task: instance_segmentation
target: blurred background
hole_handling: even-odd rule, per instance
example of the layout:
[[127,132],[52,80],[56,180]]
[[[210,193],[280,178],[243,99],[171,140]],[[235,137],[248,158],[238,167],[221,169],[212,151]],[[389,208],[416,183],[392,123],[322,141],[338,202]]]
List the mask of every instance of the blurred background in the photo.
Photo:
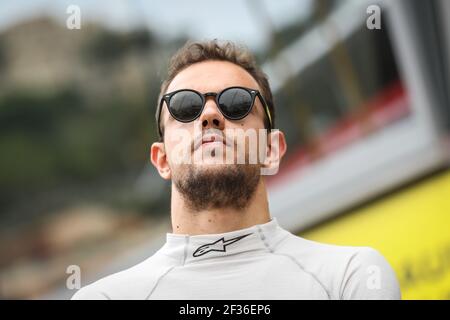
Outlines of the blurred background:
[[[343,245],[370,246],[380,251],[393,267],[399,279],[404,299],[450,299],[450,21],[450,0],[369,1],[365,0],[195,1],[169,0],[165,1],[8,0],[0,2],[0,299],[68,299],[76,292],[66,287],[68,265],[80,266],[82,286],[140,262],[154,253],[164,243],[166,232],[170,232],[170,185],[160,178],[149,162],[149,147],[156,138],[154,115],[159,87],[165,75],[168,59],[188,39],[201,40],[217,38],[248,45],[268,75],[274,93],[278,128],[286,133],[289,148],[278,175],[269,178],[269,197],[271,212],[283,227],[300,236],[317,241]],[[66,24],[72,13],[66,11],[70,5],[78,6],[81,14],[81,29],[69,29]],[[367,8],[376,4],[380,9],[380,29],[369,29],[366,22],[377,13]]]

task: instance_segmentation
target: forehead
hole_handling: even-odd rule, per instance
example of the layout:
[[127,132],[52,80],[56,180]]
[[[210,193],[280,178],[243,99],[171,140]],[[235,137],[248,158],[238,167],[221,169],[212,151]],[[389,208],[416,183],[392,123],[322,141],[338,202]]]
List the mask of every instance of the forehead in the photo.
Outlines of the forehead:
[[181,89],[193,89],[202,92],[215,92],[231,86],[242,86],[256,89],[260,89],[255,79],[243,68],[233,63],[225,61],[208,60],[191,65],[177,74],[168,87],[166,92],[170,92]]

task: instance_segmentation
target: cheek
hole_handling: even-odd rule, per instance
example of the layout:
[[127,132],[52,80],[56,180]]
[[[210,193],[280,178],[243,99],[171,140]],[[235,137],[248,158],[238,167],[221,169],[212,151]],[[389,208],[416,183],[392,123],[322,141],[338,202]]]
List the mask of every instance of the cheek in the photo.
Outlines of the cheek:
[[258,115],[250,114],[240,122],[233,126],[235,128],[240,129],[245,131],[249,130],[253,130],[257,132],[258,133],[260,129],[264,129],[265,128],[264,123],[260,116]]
[[180,122],[170,117],[170,118],[166,120],[164,128],[165,136],[166,137],[175,137],[171,139],[173,139],[187,134],[192,135],[194,130],[194,124],[195,124],[197,120],[195,121],[190,122],[186,123]]
[[189,161],[189,157],[191,156],[191,148],[193,139],[191,131],[184,128],[178,128],[176,129],[172,128],[166,132],[165,141],[166,152],[169,164],[171,167],[180,163],[184,163],[185,161]]
[[263,108],[260,104],[255,104],[253,107],[252,111],[250,113],[244,120],[248,120],[244,122],[244,126],[247,127],[251,128],[260,129],[265,128],[264,124],[265,120],[265,115],[262,109]]
[[263,127],[257,129],[256,126],[252,126],[244,128],[239,125],[239,129],[235,131],[228,137],[234,146],[234,158],[241,157],[245,154],[248,159],[253,159],[251,164],[259,163],[263,161],[265,157],[267,150],[267,133]]

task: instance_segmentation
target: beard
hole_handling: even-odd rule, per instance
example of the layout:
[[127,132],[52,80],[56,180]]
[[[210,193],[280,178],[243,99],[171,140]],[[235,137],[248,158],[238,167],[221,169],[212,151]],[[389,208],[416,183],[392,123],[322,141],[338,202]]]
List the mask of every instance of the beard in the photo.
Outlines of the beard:
[[225,208],[229,208],[237,210],[242,210],[246,208],[255,192],[260,180],[260,165],[252,164],[243,165],[239,164],[203,165],[183,164],[179,166],[177,174],[174,175],[174,184],[184,200],[188,208],[193,212],[207,210]]

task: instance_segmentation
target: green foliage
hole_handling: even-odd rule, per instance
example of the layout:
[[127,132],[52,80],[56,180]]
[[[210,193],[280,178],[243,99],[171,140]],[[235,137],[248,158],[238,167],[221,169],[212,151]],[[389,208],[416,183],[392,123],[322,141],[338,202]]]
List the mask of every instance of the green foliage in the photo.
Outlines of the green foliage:
[[146,124],[151,118],[145,106],[131,108],[125,101],[117,101],[113,98],[104,104],[93,108],[88,106],[75,89],[66,89],[58,91],[44,93],[40,92],[12,92],[0,99],[0,149],[2,153],[0,160],[0,191],[7,194],[42,190],[72,183],[93,181],[120,172],[141,168],[146,156],[145,149],[148,142],[148,131]]
[[128,33],[119,33],[104,29],[97,31],[84,48],[85,56],[89,62],[109,63],[121,58],[132,50],[148,50],[153,45],[154,40],[151,34],[146,30],[141,29],[132,31]]
[[3,41],[1,37],[0,38],[0,73],[6,66],[6,62],[5,47],[3,43]]

